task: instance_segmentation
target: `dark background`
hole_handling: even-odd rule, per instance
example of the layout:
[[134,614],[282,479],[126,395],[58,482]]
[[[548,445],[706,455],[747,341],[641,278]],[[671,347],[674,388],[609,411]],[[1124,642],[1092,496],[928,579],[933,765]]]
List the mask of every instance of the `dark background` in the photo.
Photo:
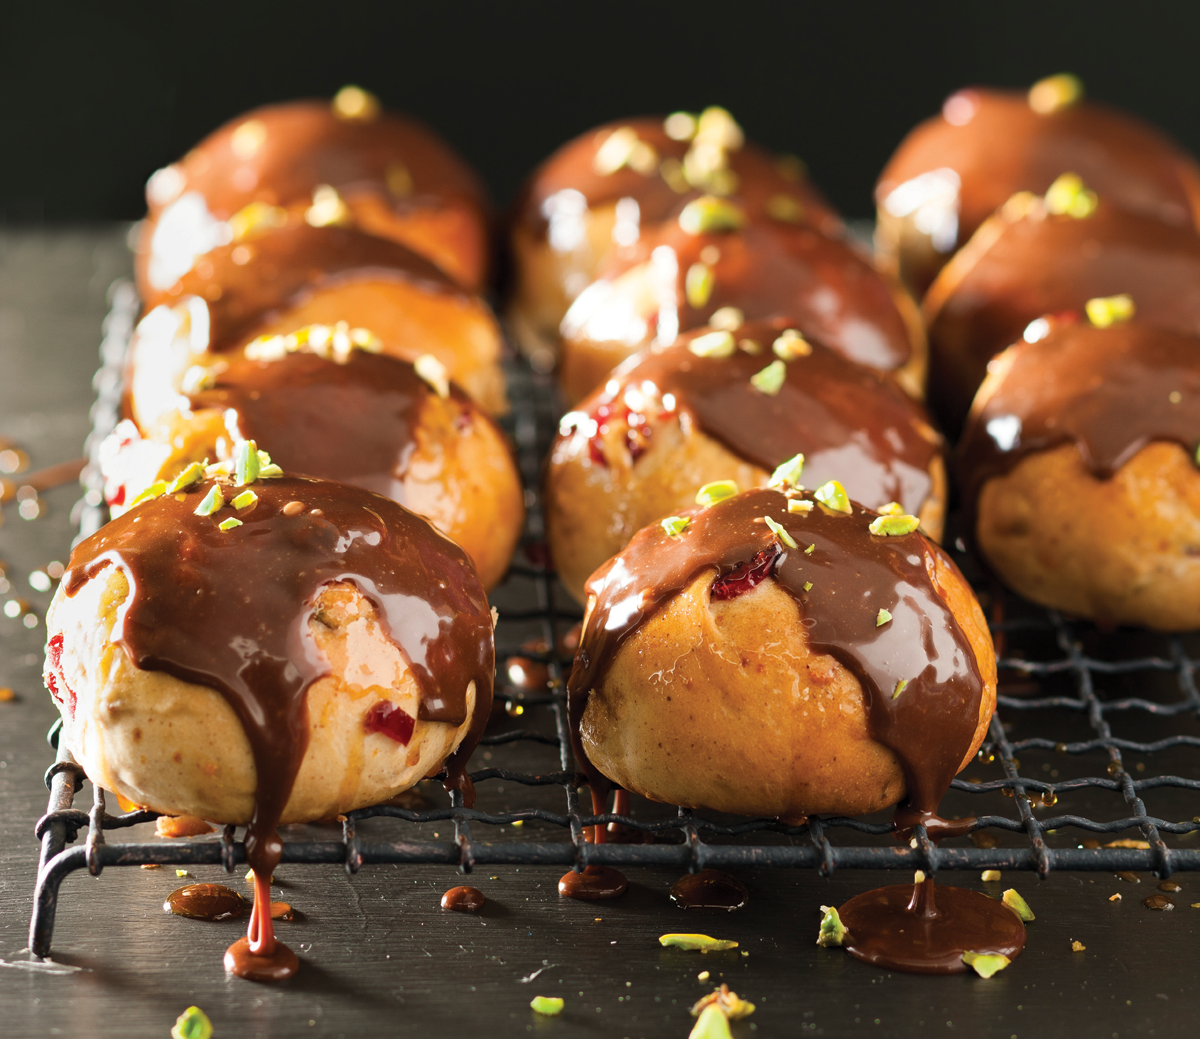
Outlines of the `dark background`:
[[483,172],[498,203],[505,204],[528,169],[566,139],[608,118],[724,103],[759,142],[801,155],[826,193],[847,216],[869,215],[873,179],[908,128],[937,110],[946,94],[967,83],[1025,86],[1046,74],[1071,70],[1082,77],[1090,94],[1155,121],[1193,151],[1200,151],[1196,46],[1200,35],[1200,5],[1188,3],[833,3],[581,2],[275,3],[247,1],[177,4],[46,3],[6,6],[0,22],[0,216],[6,225],[139,217],[145,178],[219,124],[253,105],[305,95],[329,95],[346,82],[356,82],[435,126]]

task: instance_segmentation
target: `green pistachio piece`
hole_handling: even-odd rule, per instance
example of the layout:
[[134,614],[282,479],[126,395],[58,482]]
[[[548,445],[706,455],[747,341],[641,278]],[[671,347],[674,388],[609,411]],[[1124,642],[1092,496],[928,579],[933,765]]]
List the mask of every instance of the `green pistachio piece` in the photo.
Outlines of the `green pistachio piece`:
[[687,301],[692,308],[699,309],[705,307],[711,296],[715,283],[715,276],[711,267],[704,263],[694,263],[688,269],[685,276],[685,294]]
[[986,979],[1007,967],[1012,962],[1009,958],[1001,954],[982,954],[967,950],[963,953],[962,958],[963,962],[974,969],[979,976]]
[[729,989],[724,982],[721,986],[699,1000],[691,1007],[690,1012],[693,1017],[698,1016],[708,1006],[716,1004],[730,1020],[737,1020],[750,1016],[756,1008],[754,1004],[739,997],[737,993]]
[[709,327],[718,330],[733,332],[737,331],[745,321],[743,311],[734,306],[724,306],[715,311],[709,319]]
[[768,527],[777,538],[786,546],[793,549],[798,548],[798,544],[787,530],[780,524],[770,516],[765,516],[764,519]]
[[796,329],[785,329],[773,342],[772,349],[776,356],[782,360],[788,361],[811,355],[813,348]]
[[664,121],[663,128],[669,138],[678,141],[690,141],[697,131],[697,119],[693,114],[683,111],[678,111],[668,116]]
[[254,491],[247,489],[235,497],[231,503],[234,508],[240,510],[244,509],[254,504],[258,499]]
[[810,591],[813,587],[813,583],[810,581],[805,583],[803,586],[803,590],[806,592]]
[[919,525],[919,519],[911,515],[888,515],[878,517],[871,522],[868,528],[871,534],[882,536],[900,536],[909,534],[916,530]]
[[709,483],[701,487],[697,493],[695,500],[696,504],[706,507],[712,506],[736,495],[740,492],[737,483],[732,480],[723,480]]
[[892,695],[893,700],[894,699],[898,698],[906,688],[910,681],[902,679],[897,682],[895,689]]
[[694,338],[688,344],[688,350],[696,356],[703,357],[722,358],[732,356],[735,350],[735,343],[733,335],[727,331],[714,331]]
[[689,1034],[688,1039],[732,1039],[732,1033],[729,1026],[729,1019],[718,1004],[714,1003],[705,1007],[700,1013],[693,1028]]
[[220,485],[214,484],[193,513],[200,516],[209,516],[220,510],[225,503],[223,494]]
[[244,486],[253,483],[258,477],[261,468],[257,445],[253,440],[242,440],[237,445],[234,461],[236,477],[235,481],[237,486]]
[[786,379],[787,371],[786,364],[781,360],[777,360],[751,377],[750,381],[756,390],[773,397],[779,393]]
[[185,490],[201,480],[204,474],[205,467],[202,463],[193,462],[183,469],[166,487],[166,493],[173,494]]
[[877,615],[876,622],[876,626],[879,627],[889,622],[893,619],[892,614],[885,608],[880,608]]
[[1014,889],[1009,888],[1003,892],[1002,899],[1003,903],[1015,912],[1023,922],[1030,922],[1036,919],[1035,915],[1023,897]]
[[898,516],[906,514],[902,504],[893,501],[882,506],[876,510],[879,515],[888,516]]
[[560,997],[554,997],[536,996],[530,1001],[530,1006],[536,1013],[548,1016],[555,1016],[561,1013],[564,1007],[564,1000]]
[[1095,192],[1087,189],[1082,180],[1077,174],[1068,172],[1060,175],[1051,185],[1045,194],[1044,201],[1046,211],[1053,215],[1065,215],[1077,219],[1084,219],[1092,215],[1098,203],[1098,198]]
[[210,464],[205,467],[204,473],[205,477],[210,478],[218,476],[227,476],[232,475],[234,468],[234,464],[232,459],[227,459],[222,461]]
[[848,496],[842,484],[836,480],[830,480],[815,491],[814,496],[818,502],[830,509],[847,515],[852,514],[852,507]]
[[1044,78],[1033,85],[1028,92],[1028,103],[1033,110],[1040,115],[1048,115],[1077,104],[1082,99],[1084,92],[1083,84],[1078,77],[1065,73]]
[[842,922],[836,908],[831,906],[822,906],[821,909],[824,915],[821,921],[817,940],[817,944],[823,947],[830,947],[841,946],[848,933],[847,929]]
[[[811,544],[804,550],[805,554],[811,555],[815,549],[815,543]],[[794,510],[789,509],[790,512]],[[811,502],[810,504],[810,510],[811,508]]]
[[1114,324],[1128,321],[1134,316],[1136,308],[1132,297],[1127,294],[1120,294],[1109,297],[1100,297],[1089,299],[1085,305],[1085,310],[1090,323],[1095,327],[1102,329],[1110,327]]
[[414,361],[413,366],[416,374],[432,388],[440,398],[445,399],[449,398],[449,385],[448,370],[445,365],[432,354],[423,354]]
[[660,525],[666,534],[671,537],[677,537],[683,533],[690,525],[690,519],[686,517],[672,516],[662,520]]
[[779,487],[798,486],[803,469],[805,459],[803,454],[799,453],[776,467],[771,476],[768,485],[770,487]]
[[212,1024],[206,1014],[196,1006],[190,1006],[178,1017],[170,1033],[172,1039],[210,1039],[213,1034]]
[[167,492],[167,482],[159,479],[146,488],[131,501],[128,507],[131,509],[144,502],[161,496]]
[[716,939],[703,934],[693,933],[669,933],[660,936],[658,940],[662,946],[692,951],[698,950],[703,952],[722,951],[737,948],[739,943],[735,941]]
[[812,511],[814,504],[813,502],[801,499],[790,499],[788,503],[788,509],[789,513],[798,514],[806,514]]
[[678,219],[680,226],[685,232],[695,235],[714,232],[737,230],[745,225],[746,217],[741,207],[730,201],[711,195],[706,195],[689,202],[681,211]]
[[234,517],[229,517],[218,524],[218,528],[223,531],[227,531],[243,525],[242,521]]
[[759,356],[763,351],[763,347],[758,341],[748,338],[738,340],[738,348],[744,352],[752,356]]

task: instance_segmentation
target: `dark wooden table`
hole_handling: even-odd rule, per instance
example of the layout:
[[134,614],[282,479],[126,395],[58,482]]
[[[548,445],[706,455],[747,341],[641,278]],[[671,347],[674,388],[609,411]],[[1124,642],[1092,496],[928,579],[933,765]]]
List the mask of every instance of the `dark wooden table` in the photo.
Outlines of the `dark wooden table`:
[[[32,827],[47,803],[41,774],[53,759],[43,737],[56,712],[40,681],[46,595],[28,588],[28,574],[53,559],[65,561],[73,532],[70,511],[79,490],[70,486],[46,495],[46,514],[29,523],[5,506],[0,548],[14,595],[33,603],[38,627],[0,615],[0,683],[18,696],[0,704],[0,1030],[5,1037],[166,1037],[178,1013],[194,1002],[210,1014],[218,1037],[518,1036],[686,1037],[691,1027],[688,1006],[721,979],[759,1006],[754,1016],[733,1026],[734,1035],[906,1035],[1159,1037],[1195,1035],[1200,1007],[1200,909],[1200,874],[1179,874],[1178,909],[1153,913],[1141,905],[1158,880],[1144,873],[1136,885],[1105,874],[1005,874],[1003,885],[1022,890],[1038,915],[1025,952],[1008,970],[985,982],[974,975],[932,978],[882,972],[814,944],[820,904],[838,903],[867,887],[903,879],[894,874],[841,871],[828,880],[807,872],[745,872],[750,904],[737,913],[681,912],[666,897],[675,873],[631,869],[629,893],[615,901],[588,905],[557,897],[558,869],[501,867],[477,871],[471,880],[490,900],[481,916],[442,912],[438,897],[462,878],[447,866],[366,867],[352,878],[335,866],[280,867],[281,895],[304,914],[279,932],[302,955],[302,972],[287,986],[265,987],[225,976],[220,957],[242,924],[207,924],[166,915],[161,902],[181,881],[168,869],[108,868],[99,879],[78,871],[64,881],[54,945],[55,973],[30,969],[24,951],[37,851]],[[85,437],[107,286],[129,267],[122,228],[0,234],[0,435],[25,444],[36,468],[75,457]],[[657,935],[681,929],[737,939],[739,950],[705,956],[660,948]],[[1197,798],[1177,794],[1153,807],[1167,819],[1200,813]],[[560,1018],[539,1018],[528,1007],[537,994],[563,996],[567,1007]],[[209,866],[192,870],[194,879],[246,885]],[[525,792],[488,787],[485,803],[500,806]],[[943,874],[945,880],[998,893],[974,874]],[[152,828],[112,838],[152,840]],[[1195,777],[1195,755],[1178,759]],[[1196,847],[1195,834],[1177,846]]]

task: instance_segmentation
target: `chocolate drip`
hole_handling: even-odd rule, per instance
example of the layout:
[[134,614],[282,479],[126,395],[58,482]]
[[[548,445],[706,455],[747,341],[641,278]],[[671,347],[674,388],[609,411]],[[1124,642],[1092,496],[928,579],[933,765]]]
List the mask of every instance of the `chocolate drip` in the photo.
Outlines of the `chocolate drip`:
[[558,889],[560,896],[585,901],[607,900],[624,894],[627,889],[627,879],[621,872],[611,867],[591,865],[587,867],[581,872],[569,871],[558,881]]
[[[936,565],[954,566],[938,549],[916,533],[898,537],[875,537],[866,530],[874,516],[857,507],[851,516],[815,507],[808,514],[788,512],[788,497],[778,490],[752,490],[711,507],[685,511],[692,524],[674,539],[655,524],[637,533],[626,549],[594,574],[586,586],[592,603],[567,691],[573,747],[595,790],[608,784],[586,758],[580,739],[580,725],[589,694],[599,685],[624,640],[673,596],[706,570],[722,576],[772,546],[782,548],[772,576],[796,600],[812,651],[833,655],[857,677],[863,690],[871,736],[895,753],[904,771],[907,793],[900,825],[935,821],[936,808],[970,746],[976,729],[984,684],[971,646],[933,580]],[[801,547],[784,548],[764,522],[766,516],[780,524]],[[878,609],[890,610],[892,621],[877,627]]]
[[972,508],[985,481],[1012,470],[1026,455],[1073,442],[1089,471],[1099,479],[1108,479],[1150,441],[1175,441],[1191,454],[1200,438],[1200,338],[1131,323],[1098,329],[1083,321],[1059,318],[1047,318],[1049,333],[1035,342],[1020,341],[1000,357],[991,393],[969,417],[959,449],[960,473]]
[[670,897],[673,903],[685,909],[715,909],[731,911],[744,907],[748,899],[747,889],[738,879],[722,871],[713,869],[704,869],[697,873],[684,875],[671,886]]
[[[216,524],[233,510],[202,518],[193,511],[213,482],[206,479],[185,494],[164,496],[131,509],[76,547],[62,585],[68,597],[108,565],[120,566],[129,580],[130,594],[112,634],[138,668],[166,673],[219,691],[238,715],[253,751],[257,778],[254,814],[246,835],[247,857],[259,876],[270,877],[282,849],[276,831],[309,740],[306,695],[309,685],[330,671],[309,630],[322,587],[341,580],[354,584],[376,609],[380,623],[403,652],[420,692],[420,718],[458,725],[467,719],[466,689],[473,680],[477,693],[470,731],[447,766],[451,784],[473,797],[464,767],[490,712],[494,661],[492,623],[487,602],[466,554],[431,526],[388,499],[337,484],[295,477],[256,481],[257,503],[236,513],[244,526],[222,532]],[[305,510],[289,516],[282,508],[291,501],[302,501]]]
[[754,356],[740,349],[728,357],[697,357],[686,345],[703,331],[688,335],[672,346],[646,354],[640,362],[617,373],[600,393],[582,404],[580,410],[594,416],[598,410],[622,401],[629,386],[645,395],[648,382],[657,396],[672,395],[677,409],[688,413],[698,428],[719,441],[735,455],[769,472],[798,452],[805,453],[804,482],[813,487],[838,477],[851,497],[874,509],[894,500],[916,515],[931,491],[930,464],[940,453],[941,439],[931,428],[923,410],[889,381],[816,343],[809,354],[787,362],[787,376],[778,394],[769,396],[754,388],[749,379],[774,360],[770,345],[790,323],[782,320],[744,324],[733,336],[758,343],[762,352]]
[[206,883],[187,885],[172,892],[164,903],[163,910],[173,914],[192,918],[216,921],[239,918],[245,913],[247,902],[239,893],[223,885]]
[[[269,446],[274,460],[288,473],[300,473],[355,485],[405,503],[403,478],[416,445],[421,409],[433,392],[408,362],[355,350],[343,364],[300,351],[272,361],[251,361],[235,354],[216,376],[215,386],[191,396],[192,408],[215,408],[236,413],[236,425],[241,437]],[[457,387],[451,387],[451,395],[466,422],[484,421]]]

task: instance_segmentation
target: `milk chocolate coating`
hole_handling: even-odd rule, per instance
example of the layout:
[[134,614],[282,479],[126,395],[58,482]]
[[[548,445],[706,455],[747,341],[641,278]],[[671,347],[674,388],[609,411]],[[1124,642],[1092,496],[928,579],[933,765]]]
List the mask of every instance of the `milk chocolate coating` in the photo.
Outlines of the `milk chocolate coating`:
[[[252,749],[257,775],[254,816],[246,834],[247,857],[258,873],[268,878],[280,851],[275,829],[287,802],[308,741],[307,689],[330,670],[308,630],[316,599],[325,584],[348,580],[375,606],[380,623],[405,656],[420,692],[420,718],[458,725],[467,720],[466,688],[474,680],[477,695],[470,730],[447,765],[450,782],[472,795],[464,768],[491,710],[494,646],[488,602],[465,553],[426,522],[387,498],[331,482],[289,477],[255,481],[256,504],[235,513],[245,525],[223,532],[217,523],[236,512],[227,508],[209,517],[194,514],[213,481],[205,479],[182,496],[166,495],[133,508],[75,547],[63,584],[69,597],[110,564],[125,571],[131,591],[112,636],[136,666],[214,689],[223,696],[240,719]],[[298,515],[285,515],[282,507],[295,499],[306,506]],[[238,492],[226,486],[226,500]]]
[[[896,754],[904,771],[908,793],[901,812],[910,823],[930,820],[973,741],[984,685],[972,646],[930,577],[935,555],[952,568],[949,558],[917,532],[899,537],[873,536],[867,529],[874,516],[857,506],[852,515],[829,512],[819,505],[806,515],[788,512],[788,496],[774,489],[751,490],[711,507],[686,510],[692,524],[678,537],[669,537],[657,523],[638,532],[625,550],[596,572],[587,583],[590,606],[568,687],[571,734],[576,755],[594,784],[605,784],[583,753],[579,729],[589,693],[600,685],[624,639],[702,572],[713,568],[720,578],[763,553],[775,554],[772,576],[797,602],[812,650],[832,655],[857,677],[863,690],[871,736]],[[768,516],[781,525],[800,546],[792,550],[778,541],[764,521]],[[890,610],[893,620],[880,627],[876,622],[879,608]],[[900,681],[908,684],[895,696]]]
[[929,424],[923,409],[890,381],[815,342],[811,354],[787,362],[786,379],[773,397],[754,388],[749,379],[775,360],[770,346],[785,328],[792,327],[786,319],[746,323],[735,332],[734,339],[757,342],[762,351],[754,356],[740,349],[728,357],[698,357],[687,346],[707,329],[682,336],[674,345],[645,353],[637,363],[622,366],[603,389],[581,404],[579,410],[602,424],[604,415],[621,406],[627,386],[642,389],[649,382],[657,396],[674,395],[676,410],[687,412],[695,426],[724,445],[737,456],[769,472],[801,451],[805,456],[803,483],[816,487],[833,478],[841,480],[851,497],[873,509],[896,500],[910,513],[917,514],[931,491],[930,463],[940,453],[941,439]]
[[[408,363],[395,358],[354,350],[343,364],[301,351],[273,361],[251,361],[238,354],[230,356],[228,367],[216,375],[215,385],[192,396],[193,407],[236,411],[239,434],[269,447],[274,461],[286,471],[355,485],[404,503],[403,477],[415,444],[422,406],[433,392]],[[491,421],[476,410],[458,387],[451,386],[450,393],[466,423]]]
[[473,298],[429,261],[396,242],[355,231],[334,227],[315,228],[301,223],[216,248],[204,256],[168,292],[150,294],[143,300],[147,311],[160,303],[172,304],[187,296],[199,296],[207,301],[210,318],[210,351],[242,345],[274,312],[302,302],[306,295],[326,286],[357,278],[392,279],[418,283],[427,289],[468,300]]
[[[804,336],[812,336],[849,360],[885,371],[901,368],[912,354],[909,332],[891,290],[874,268],[847,245],[807,227],[765,218],[751,220],[743,230],[690,234],[673,218],[644,233],[638,243],[608,264],[600,277],[612,281],[633,267],[647,263],[655,249],[666,248],[676,255],[678,268],[673,299],[662,300],[656,319],[661,334],[664,308],[674,305],[679,333],[706,325],[714,312],[725,305],[739,308],[747,320],[789,316]],[[714,287],[704,307],[693,307],[686,298],[687,269],[701,261],[701,254],[710,245],[719,251],[719,258],[711,266]]]
[[928,171],[952,169],[960,178],[957,249],[1010,195],[1023,190],[1041,194],[1064,172],[1075,172],[1094,190],[1117,206],[1166,223],[1188,226],[1194,221],[1192,191],[1198,182],[1195,161],[1159,131],[1119,111],[1091,102],[1082,102],[1042,115],[1030,108],[1026,93],[969,87],[952,96],[946,103],[951,112],[975,112],[966,122],[956,126],[941,113],[918,125],[901,143],[880,176],[875,199],[882,208],[893,190]]
[[1200,338],[1131,323],[1097,329],[1084,320],[1050,319],[1050,333],[1034,343],[1021,340],[1001,356],[993,392],[970,414],[959,448],[959,465],[969,504],[973,505],[985,481],[1012,470],[1025,456],[1069,442],[1075,444],[1085,465],[1097,479],[1107,479],[1151,441],[1174,441],[1192,453],[1200,439]]
[[1067,310],[1082,311],[1088,299],[1126,293],[1133,298],[1139,322],[1187,334],[1200,334],[1200,237],[1194,231],[1123,211],[1102,196],[1094,213],[1086,218],[1044,215],[1036,204],[1031,213],[1011,220],[999,215],[942,271],[923,304],[930,332],[930,401],[948,429],[958,429],[993,355],[1018,339],[1032,319]]
[[[636,131],[639,139],[651,145],[660,159],[682,160],[691,142],[673,140],[664,131],[662,117],[641,117],[607,123],[581,135],[560,148],[535,171],[521,193],[515,209],[516,219],[542,237],[549,228],[545,202],[561,191],[569,189],[581,193],[590,209],[630,197],[638,203],[641,227],[646,227],[667,218],[685,196],[672,188],[657,169],[642,174],[627,166],[609,174],[597,173],[593,166],[598,149],[613,132],[626,126]],[[785,174],[776,159],[755,144],[749,143],[729,153],[729,166],[737,176],[737,192],[755,212],[761,212],[771,197],[783,195],[801,204],[805,220],[826,234],[835,235],[842,233],[843,223],[810,181]]]

